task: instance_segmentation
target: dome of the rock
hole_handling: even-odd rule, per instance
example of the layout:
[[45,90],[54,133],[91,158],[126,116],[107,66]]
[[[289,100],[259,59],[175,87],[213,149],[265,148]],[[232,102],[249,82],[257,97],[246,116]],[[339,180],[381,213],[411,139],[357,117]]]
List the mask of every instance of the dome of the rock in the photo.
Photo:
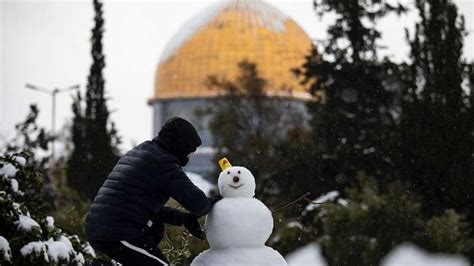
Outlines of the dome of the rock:
[[245,59],[256,64],[259,72],[269,83],[266,90],[267,95],[284,96],[289,96],[293,98],[305,99],[310,98],[306,88],[302,86],[292,73],[290,69],[301,66],[311,46],[311,40],[303,30],[289,17],[270,5],[260,0],[232,0],[219,2],[203,11],[186,23],[170,41],[162,54],[157,68],[155,84],[155,93],[151,101],[181,98],[207,98],[217,96],[221,92],[207,88],[205,81],[209,75],[215,75],[227,78],[231,80],[235,79],[238,73],[238,63]]
[[300,67],[305,61],[305,57],[310,51],[312,42],[305,32],[289,17],[263,0],[220,0],[200,13],[183,25],[177,33],[169,42],[166,48],[162,51],[156,72],[154,94],[148,102],[153,108],[153,134],[156,135],[168,118],[177,116],[187,119],[195,126],[202,140],[202,144],[186,167],[188,171],[206,175],[214,168],[215,139],[209,127],[212,115],[207,110],[219,101],[221,95],[227,93],[214,88],[210,88],[205,84],[209,76],[213,76],[234,82],[242,72],[238,64],[244,60],[256,65],[259,76],[266,81],[265,92],[267,96],[276,97],[282,106],[291,106],[306,117],[306,101],[312,98],[306,89],[290,70]]

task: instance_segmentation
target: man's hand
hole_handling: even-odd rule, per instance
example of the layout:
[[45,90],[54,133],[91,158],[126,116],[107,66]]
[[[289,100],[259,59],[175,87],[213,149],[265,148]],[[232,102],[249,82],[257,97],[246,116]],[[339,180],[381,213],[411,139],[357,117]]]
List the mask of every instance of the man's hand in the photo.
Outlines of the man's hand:
[[205,238],[205,234],[200,225],[198,221],[198,216],[194,214],[190,213],[187,213],[183,215],[183,224],[186,229],[194,236],[199,239],[204,240]]
[[221,201],[222,197],[223,196],[219,195],[215,197],[210,197],[209,199],[212,207],[213,205],[214,207],[214,203],[215,205],[220,199]]

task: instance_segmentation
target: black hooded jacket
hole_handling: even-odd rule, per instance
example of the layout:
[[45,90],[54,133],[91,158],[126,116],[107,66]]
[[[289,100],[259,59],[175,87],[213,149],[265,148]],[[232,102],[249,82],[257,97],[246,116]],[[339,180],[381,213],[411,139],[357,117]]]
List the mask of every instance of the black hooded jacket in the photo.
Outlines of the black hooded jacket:
[[175,118],[168,121],[155,139],[143,142],[125,154],[118,162],[100,189],[91,206],[86,218],[86,234],[89,240],[104,241],[116,241],[137,238],[143,236],[152,227],[163,228],[162,222],[173,217],[157,217],[157,213],[176,215],[169,207],[163,207],[170,197],[174,199],[190,212],[200,216],[207,214],[211,207],[211,200],[198,188],[192,183],[183,171],[181,167],[187,163],[186,155],[195,150],[202,143],[193,126],[184,119]]

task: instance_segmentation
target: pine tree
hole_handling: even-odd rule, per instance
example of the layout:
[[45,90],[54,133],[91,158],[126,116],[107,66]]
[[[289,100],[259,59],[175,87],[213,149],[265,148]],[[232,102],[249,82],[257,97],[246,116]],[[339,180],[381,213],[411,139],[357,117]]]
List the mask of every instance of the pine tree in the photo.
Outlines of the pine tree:
[[[14,139],[8,142],[6,149],[7,152],[14,152],[18,150],[18,147],[22,147],[22,152],[31,155],[39,152],[43,153],[48,150],[48,146],[52,140],[53,141],[54,137],[43,128],[39,127],[36,122],[40,111],[35,104],[31,104],[29,108],[29,112],[25,120],[15,126],[16,131],[16,135]],[[39,163],[38,167],[46,169],[46,166],[50,159],[49,156],[44,156],[46,157],[38,158],[37,162]]]
[[92,31],[92,36],[91,41],[92,45],[91,52],[93,61],[88,79],[87,89],[85,95],[85,99],[78,93],[73,104],[73,109],[74,115],[72,130],[72,137],[74,145],[74,149],[68,162],[68,178],[69,184],[83,196],[92,200],[95,195],[115,163],[118,157],[118,151],[117,146],[120,142],[117,136],[114,124],[109,124],[109,111],[106,104],[107,100],[105,96],[104,83],[102,72],[105,65],[105,61],[102,49],[102,38],[104,22],[102,10],[102,4],[99,0],[94,0],[95,20],[95,25]]
[[[256,64],[245,60],[239,63],[239,75],[235,81],[225,78],[221,79],[211,75],[206,82],[211,89],[218,89],[225,93],[210,111],[211,115],[209,125],[217,148],[216,161],[224,156],[237,165],[242,165],[250,169],[256,178],[257,186],[256,196],[270,204],[277,202],[279,204],[300,195],[309,189],[317,187],[309,184],[310,180],[301,172],[308,168],[300,164],[301,151],[307,146],[307,131],[302,114],[291,101],[268,96],[266,92],[268,81],[261,77]],[[298,173],[296,169],[302,170]]]
[[38,126],[36,122],[39,112],[35,105],[31,105],[29,114],[23,122],[16,125],[16,137],[9,143],[5,153],[0,153],[0,265],[83,265],[86,259],[90,260],[95,256],[94,251],[89,244],[80,239],[77,235],[72,235],[56,224],[52,216],[46,215],[48,204],[44,195],[44,183],[48,171],[45,158],[41,158],[41,153],[48,149],[48,144],[52,139],[44,129]]
[[415,244],[431,252],[438,253],[448,253],[468,255],[474,242],[470,237],[470,228],[464,216],[450,209],[444,211],[438,215],[425,217],[420,210],[420,199],[410,192],[405,184],[398,181],[388,183],[384,190],[379,189],[379,182],[372,178],[365,177],[360,179],[359,185],[348,189],[346,193],[348,204],[343,205],[337,202],[324,203],[320,208],[313,210],[317,213],[312,216],[320,234],[319,242],[330,265],[380,265],[383,258],[398,245],[408,242]]
[[424,196],[424,210],[430,214],[440,214],[447,208],[453,208],[468,215],[473,225],[474,202],[471,195],[474,188],[473,169],[474,163],[474,123],[472,90],[470,97],[463,88],[463,82],[468,81],[470,74],[472,83],[472,66],[467,65],[462,56],[463,40],[465,34],[463,17],[459,16],[456,5],[448,0],[417,0],[415,4],[421,19],[416,25],[415,33],[410,40],[411,50],[411,61],[405,70],[400,133],[400,162],[401,176],[408,179],[419,194]]
[[392,177],[393,169],[393,146],[395,122],[394,112],[396,99],[394,91],[395,82],[390,74],[395,67],[388,59],[378,61],[377,52],[377,42],[381,35],[375,26],[376,21],[391,12],[405,12],[404,6],[393,6],[384,1],[340,0],[314,0],[315,11],[321,16],[330,12],[335,12],[337,17],[333,25],[328,28],[329,39],[321,55],[315,46],[301,68],[295,70],[296,75],[303,76],[303,83],[310,85],[310,91],[318,100],[308,104],[308,109],[312,116],[313,139],[317,150],[316,161],[321,161],[319,184],[330,189],[344,187],[356,180],[356,172],[363,172],[371,176],[388,179]]

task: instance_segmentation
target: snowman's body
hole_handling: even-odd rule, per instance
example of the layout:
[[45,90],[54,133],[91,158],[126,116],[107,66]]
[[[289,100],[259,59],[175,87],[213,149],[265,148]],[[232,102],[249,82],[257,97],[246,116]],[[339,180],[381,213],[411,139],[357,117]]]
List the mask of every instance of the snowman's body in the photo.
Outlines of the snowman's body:
[[220,193],[224,198],[216,203],[214,207],[207,217],[205,226],[207,238],[211,247],[209,250],[205,251],[195,258],[191,265],[287,265],[282,256],[276,251],[264,245],[273,230],[273,219],[270,210],[260,201],[253,198],[255,187],[255,181],[250,171],[242,167],[231,167],[226,169],[220,174],[218,183]]

